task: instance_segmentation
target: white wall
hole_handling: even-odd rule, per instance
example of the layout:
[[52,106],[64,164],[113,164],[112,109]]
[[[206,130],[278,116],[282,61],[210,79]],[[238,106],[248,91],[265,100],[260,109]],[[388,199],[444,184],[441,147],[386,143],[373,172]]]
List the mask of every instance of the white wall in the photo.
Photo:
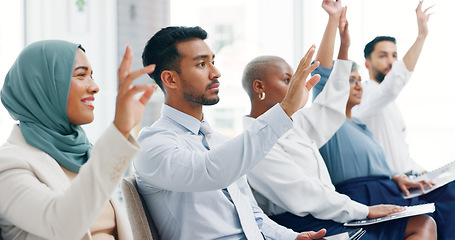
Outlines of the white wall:
[[[157,31],[169,25],[170,13],[170,4],[168,0],[118,0],[119,15],[118,18],[118,44],[119,48],[118,58],[121,59],[123,57],[125,46],[130,45],[135,56],[132,65],[132,69],[138,69],[143,67],[141,56],[146,43]],[[164,97],[162,91],[158,90],[153,95],[146,108],[141,126],[137,126],[133,134],[137,134],[142,126],[149,126],[161,116],[161,108]],[[154,81],[147,75],[143,75],[134,82],[139,83],[151,83]]]
[[100,88],[100,92],[95,96],[95,121],[84,127],[90,140],[95,141],[106,128],[109,123],[113,121],[115,105],[118,60],[117,62],[117,2],[112,0],[84,0],[86,14],[72,14],[77,8],[75,0],[25,0],[26,18],[26,27],[25,34],[26,44],[45,39],[60,39],[82,44],[94,71],[94,79]]
[[[455,7],[455,1],[448,1],[424,0],[424,8],[436,4],[430,12],[434,12],[429,21],[429,35],[409,84],[404,88],[397,101],[407,125],[408,139],[411,155],[415,160],[427,169],[433,169],[448,162],[455,160],[455,145],[453,139],[455,135],[455,95],[453,91],[455,87],[455,78],[450,71],[453,67],[453,56],[455,56],[455,29],[451,25],[455,20],[455,16],[452,11]],[[415,10],[419,1],[413,0],[343,0],[343,4],[348,6],[347,17],[350,25],[351,45],[349,56],[363,67],[361,73],[363,81],[368,79],[368,73],[364,65],[363,49],[366,43],[380,35],[387,35],[394,36],[397,40],[398,57],[402,58],[413,43],[417,35],[417,26]],[[308,46],[313,43],[319,44],[328,18],[319,1],[305,0],[303,12],[305,17],[304,26],[304,45]]]
[[[22,49],[24,44],[23,19],[23,1],[16,0],[18,1],[1,1],[2,6],[0,9],[0,89],[3,85],[4,79],[9,69],[14,62],[17,56]],[[14,122],[2,104],[0,104],[0,144],[4,142],[8,137]]]

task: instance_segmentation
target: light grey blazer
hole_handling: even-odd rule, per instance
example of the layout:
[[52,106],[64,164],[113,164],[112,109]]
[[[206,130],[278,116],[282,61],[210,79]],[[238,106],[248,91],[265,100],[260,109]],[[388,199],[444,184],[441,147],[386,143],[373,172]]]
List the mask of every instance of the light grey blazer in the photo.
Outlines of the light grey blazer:
[[18,126],[14,126],[8,141],[0,147],[0,226],[4,240],[73,239],[91,239],[89,229],[107,203],[111,198],[116,216],[119,239],[123,240],[132,239],[131,229],[123,209],[111,195],[122,178],[123,174],[140,147],[133,137],[126,139],[112,124],[99,139],[92,149],[91,157],[81,169],[76,178],[70,182],[58,163],[54,159],[44,152],[27,144]]

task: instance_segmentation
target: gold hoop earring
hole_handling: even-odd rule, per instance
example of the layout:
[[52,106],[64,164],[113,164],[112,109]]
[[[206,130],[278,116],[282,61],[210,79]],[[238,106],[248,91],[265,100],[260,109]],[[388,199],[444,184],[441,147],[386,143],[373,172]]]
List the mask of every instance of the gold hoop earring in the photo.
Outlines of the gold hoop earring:
[[259,98],[261,101],[265,99],[265,92],[261,92],[259,95]]

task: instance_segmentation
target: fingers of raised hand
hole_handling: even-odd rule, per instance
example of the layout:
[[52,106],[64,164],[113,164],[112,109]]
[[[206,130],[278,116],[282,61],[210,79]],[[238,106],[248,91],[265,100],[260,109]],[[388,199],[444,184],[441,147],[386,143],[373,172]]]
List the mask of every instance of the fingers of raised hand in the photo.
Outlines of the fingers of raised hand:
[[427,11],[434,7],[436,5],[431,5],[431,6],[422,11],[422,9],[423,1],[420,1],[416,9],[416,13],[419,15],[423,15],[428,17],[428,16],[432,14],[433,13],[427,14]]
[[301,60],[298,67],[300,68],[301,67],[306,68],[310,63],[313,56],[315,52],[316,46],[313,44],[308,50],[304,56]]
[[423,14],[425,18],[423,18],[427,21],[428,21],[430,16],[433,14],[434,14],[434,12],[428,13],[427,12],[428,10],[435,6],[436,5],[433,5],[429,7],[423,11]]
[[322,3],[322,7],[327,10],[333,9],[331,8],[337,3],[332,0],[323,0]]
[[324,0],[322,4],[322,8],[330,15],[337,15],[341,13],[342,9],[342,5],[340,0],[335,1],[331,0]]
[[[306,80],[307,76],[317,68],[320,64],[320,63],[321,62],[317,61],[315,62],[309,66],[303,69],[302,68],[300,72],[299,70],[299,73],[296,72],[295,76],[304,80]],[[319,80],[319,78],[315,75],[317,79],[318,82]]]
[[142,75],[152,73],[155,69],[155,65],[151,64],[153,65],[150,65],[140,69],[133,72],[128,73],[125,77],[121,79],[119,77],[119,87],[118,91],[120,92],[129,89],[133,81]]
[[316,74],[310,78],[306,83],[305,86],[309,92],[317,83],[318,83],[321,77],[319,74]]
[[305,69],[305,71],[307,71],[309,73],[313,72],[315,69],[319,67],[320,63],[319,61],[315,61],[315,62]]
[[342,29],[343,29],[345,24],[346,24],[346,18],[347,6],[346,6],[342,8],[342,11],[340,17],[339,24],[339,28]]
[[[436,5],[433,5],[429,7],[424,10],[424,11],[422,12],[426,14],[428,10],[429,10],[435,6]],[[431,13],[430,12],[430,14],[431,14]]]
[[127,76],[130,71],[133,59],[133,55],[130,47],[128,46],[127,45],[122,61],[118,70],[118,74],[119,82],[120,82]]
[[[308,57],[311,50],[311,47],[310,49],[300,61],[298,66],[295,72],[290,81],[290,85],[294,85],[296,81],[302,80],[302,75],[303,75],[305,70],[309,64],[308,61],[308,59],[312,59]],[[307,79],[303,79],[304,82]],[[312,53],[311,56],[312,57]]]
[[416,12],[421,12],[422,6],[423,4],[423,0],[422,0],[420,1],[419,2],[419,3],[416,9]]
[[311,60],[311,56],[304,61],[302,59],[297,70],[291,79],[291,83],[289,83],[293,85],[298,83],[296,82],[301,82],[301,84],[305,84],[305,86],[308,90],[312,88],[319,81],[320,77],[318,74],[316,77],[316,75],[311,78],[311,82],[308,86],[307,84],[309,84],[305,82],[309,74],[316,69],[319,65],[319,61],[317,61],[309,66],[308,65]]
[[345,42],[349,42],[350,38],[349,33],[349,28],[348,30],[349,24],[347,20],[346,20],[343,26],[339,29],[340,33],[341,41],[345,43]]
[[[299,63],[298,67],[294,75],[298,75],[296,76],[298,77],[306,71],[308,71],[307,69],[311,62],[313,56],[315,52],[315,45],[312,45],[305,55],[301,60]],[[315,69],[314,67],[313,71]],[[312,71],[311,69],[310,73]]]
[[[131,87],[126,91],[122,93],[117,95],[117,103],[120,103],[124,105],[136,104],[138,103],[134,103],[137,101],[144,106],[145,106],[153,94],[156,89],[156,86],[151,84],[139,84]],[[135,95],[139,93],[139,92],[143,92],[139,99],[136,99]]]
[[143,91],[145,91],[139,99],[139,103],[140,102],[144,105],[146,105],[149,100],[157,88],[157,85],[155,85],[145,84],[145,87],[140,87],[137,89],[136,89],[138,92]]

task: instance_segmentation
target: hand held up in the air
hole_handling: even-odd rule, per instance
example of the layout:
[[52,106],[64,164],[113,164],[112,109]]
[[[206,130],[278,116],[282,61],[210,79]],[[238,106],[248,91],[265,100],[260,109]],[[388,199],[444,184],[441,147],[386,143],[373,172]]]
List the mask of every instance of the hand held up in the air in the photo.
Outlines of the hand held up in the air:
[[[135,79],[136,79],[144,74],[152,73],[156,67],[154,65],[150,65],[138,70],[131,72],[131,67],[133,59],[133,55],[130,47],[128,45],[118,71],[118,92],[116,100],[116,109],[114,121],[114,124],[121,133],[126,137],[128,136],[132,128],[141,121],[146,105],[156,88],[156,86],[149,84],[132,85]],[[140,92],[143,92],[141,96],[137,99],[135,95]]]
[[319,62],[317,61],[311,65],[312,58],[315,52],[315,46],[313,45],[301,60],[297,69],[291,79],[289,85],[287,92],[283,100],[280,104],[282,108],[290,118],[297,111],[305,105],[308,99],[311,88],[316,85],[320,78],[320,74],[316,74],[307,81],[306,80],[310,73],[314,70],[319,66]]

